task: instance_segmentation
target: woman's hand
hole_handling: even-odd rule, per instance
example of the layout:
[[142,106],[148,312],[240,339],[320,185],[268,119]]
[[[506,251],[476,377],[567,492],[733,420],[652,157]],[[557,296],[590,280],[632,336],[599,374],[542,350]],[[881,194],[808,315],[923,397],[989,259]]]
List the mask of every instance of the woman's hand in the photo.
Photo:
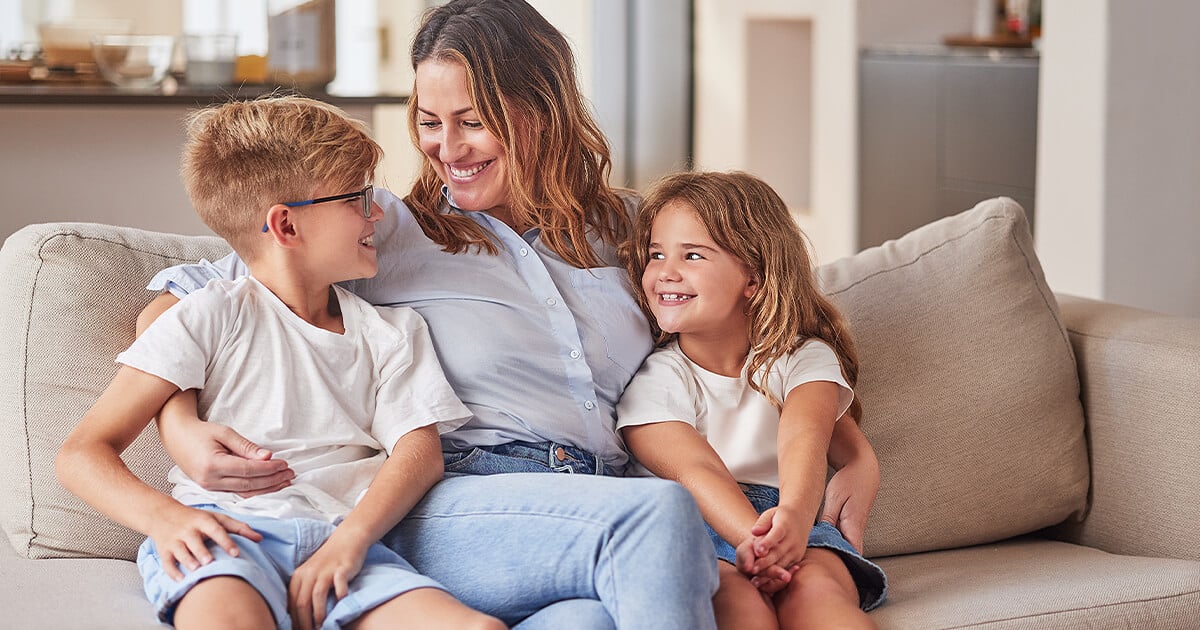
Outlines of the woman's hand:
[[243,496],[251,496],[275,491],[287,487],[295,476],[286,461],[274,459],[271,451],[261,448],[229,427],[200,420],[197,415],[195,390],[177,393],[163,407],[158,416],[160,437],[169,455],[186,475],[202,487],[211,491],[235,492]]
[[880,469],[873,450],[869,448],[859,451],[856,457],[837,470],[828,483],[820,520],[830,523],[839,529],[848,542],[862,553],[863,547],[864,535],[870,511],[876,498],[880,483]]

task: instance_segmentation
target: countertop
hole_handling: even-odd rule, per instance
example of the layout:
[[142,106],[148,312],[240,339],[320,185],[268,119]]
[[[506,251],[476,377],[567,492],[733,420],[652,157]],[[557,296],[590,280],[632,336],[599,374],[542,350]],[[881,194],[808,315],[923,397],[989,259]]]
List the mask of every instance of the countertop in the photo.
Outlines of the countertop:
[[0,105],[112,105],[135,106],[176,105],[202,106],[234,99],[251,99],[278,90],[284,92],[297,93],[339,106],[406,104],[408,100],[407,94],[374,94],[360,95],[329,93],[322,89],[292,89],[279,86],[251,85],[212,87],[199,87],[180,84],[174,88],[167,82],[165,88],[151,92],[133,92],[106,85],[61,83],[0,83]]

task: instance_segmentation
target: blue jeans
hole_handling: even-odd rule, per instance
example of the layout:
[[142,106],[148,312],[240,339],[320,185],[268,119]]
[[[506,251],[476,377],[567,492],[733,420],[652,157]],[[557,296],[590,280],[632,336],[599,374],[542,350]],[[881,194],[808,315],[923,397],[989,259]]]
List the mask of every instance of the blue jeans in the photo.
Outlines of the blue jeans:
[[513,624],[526,620],[522,627],[549,627],[539,622],[572,617],[577,628],[715,629],[711,600],[718,583],[714,551],[693,498],[681,485],[657,479],[630,479],[570,474],[516,473],[451,476],[438,483],[382,541],[424,574],[437,581],[467,605]]
[[443,453],[446,473],[482,475],[523,472],[551,472],[593,475],[620,476],[621,471],[614,470],[605,464],[598,456],[573,446],[551,442],[530,443],[524,442],[510,442],[497,445],[477,447],[469,451]]

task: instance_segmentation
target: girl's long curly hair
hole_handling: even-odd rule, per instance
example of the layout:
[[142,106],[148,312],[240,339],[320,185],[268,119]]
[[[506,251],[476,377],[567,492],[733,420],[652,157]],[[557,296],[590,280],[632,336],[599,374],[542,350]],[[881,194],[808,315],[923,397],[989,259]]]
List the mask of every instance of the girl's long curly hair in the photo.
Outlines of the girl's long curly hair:
[[[427,11],[410,50],[413,68],[428,60],[457,63],[465,67],[471,101],[485,128],[497,138],[510,158],[508,208],[517,222],[540,228],[543,241],[564,260],[581,269],[605,264],[589,244],[589,235],[615,247],[627,236],[631,222],[625,205],[607,182],[611,166],[609,144],[588,110],[577,84],[574,56],[565,37],[524,0],[456,0]],[[405,200],[426,234],[450,253],[476,248],[495,254],[498,250],[486,231],[468,217],[443,213],[442,184],[428,158],[424,156],[416,182]],[[415,89],[408,108],[410,135],[418,147],[419,95]]]
[[[776,361],[800,347],[807,339],[818,338],[829,344],[839,358],[844,377],[851,388],[857,383],[858,355],[848,325],[838,309],[819,289],[803,232],[799,229],[780,196],[762,180],[742,172],[685,172],[662,178],[648,193],[634,222],[630,240],[621,248],[621,255],[634,287],[640,287],[649,256],[648,249],[654,219],[667,205],[678,201],[691,207],[716,244],[742,262],[759,287],[748,303],[750,355],[748,370],[750,385],[780,409],[783,405],[758,379],[766,376]],[[671,341],[678,336],[658,329],[644,292],[638,290],[637,300],[651,322],[659,346]],[[857,421],[861,419],[861,406],[856,398],[848,413]]]

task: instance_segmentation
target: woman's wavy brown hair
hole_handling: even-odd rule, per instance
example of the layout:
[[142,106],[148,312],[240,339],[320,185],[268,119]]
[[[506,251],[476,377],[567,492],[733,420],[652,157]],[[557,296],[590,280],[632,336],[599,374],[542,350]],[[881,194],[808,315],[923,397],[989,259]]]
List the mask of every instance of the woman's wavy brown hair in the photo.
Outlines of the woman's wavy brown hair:
[[[806,244],[806,239],[777,193],[762,180],[742,172],[688,172],[668,176],[656,183],[647,195],[633,224],[631,239],[621,248],[621,256],[634,286],[640,287],[649,256],[648,247],[654,219],[668,205],[676,201],[691,206],[717,245],[741,261],[759,288],[748,303],[750,355],[748,370],[750,385],[780,409],[783,404],[758,381],[759,374],[765,376],[777,360],[800,347],[807,339],[816,338],[830,344],[840,361],[843,374],[851,388],[857,383],[858,354],[848,326],[837,307],[820,291]],[[659,346],[677,337],[658,328],[643,291],[636,291],[638,300],[652,325]],[[861,420],[861,405],[856,398],[848,413],[857,420]]]
[[[611,166],[609,144],[587,109],[577,84],[574,58],[566,38],[524,0],[456,0],[427,11],[410,50],[413,68],[428,60],[458,63],[465,67],[471,101],[485,128],[499,140],[509,157],[509,209],[516,222],[540,228],[544,242],[568,263],[580,268],[604,265],[589,243],[588,234],[616,247],[628,233],[630,222],[625,206],[607,182]],[[498,250],[486,231],[468,217],[443,213],[442,183],[425,155],[417,179],[405,200],[427,236],[454,254],[478,247],[494,255]],[[418,148],[419,95],[415,89],[408,108],[410,133]]]

